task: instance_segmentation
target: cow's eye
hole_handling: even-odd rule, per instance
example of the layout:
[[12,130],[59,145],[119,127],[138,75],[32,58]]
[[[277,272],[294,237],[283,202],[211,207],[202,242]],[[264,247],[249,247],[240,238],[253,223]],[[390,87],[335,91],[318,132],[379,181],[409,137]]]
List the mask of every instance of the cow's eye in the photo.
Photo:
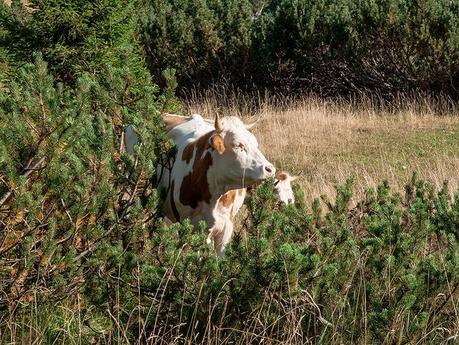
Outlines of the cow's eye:
[[240,143],[236,145],[235,144],[235,148],[239,150],[244,150],[244,152],[246,148],[245,147],[242,143]]

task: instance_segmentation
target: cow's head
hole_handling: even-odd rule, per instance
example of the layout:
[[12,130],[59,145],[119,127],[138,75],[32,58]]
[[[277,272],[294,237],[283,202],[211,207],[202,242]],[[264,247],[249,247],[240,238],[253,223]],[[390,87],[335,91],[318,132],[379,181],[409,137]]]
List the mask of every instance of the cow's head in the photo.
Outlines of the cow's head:
[[215,161],[215,167],[219,183],[223,184],[234,189],[248,186],[275,175],[275,168],[264,156],[258,147],[258,143],[254,135],[247,130],[251,127],[243,124],[241,120],[235,117],[226,117],[221,120],[217,114],[215,121],[215,130],[209,139],[210,145],[214,150],[213,160]]
[[286,172],[281,172],[277,174],[276,173],[275,190],[281,203],[289,204],[295,202],[294,194],[291,183],[298,178],[296,176],[292,176]]

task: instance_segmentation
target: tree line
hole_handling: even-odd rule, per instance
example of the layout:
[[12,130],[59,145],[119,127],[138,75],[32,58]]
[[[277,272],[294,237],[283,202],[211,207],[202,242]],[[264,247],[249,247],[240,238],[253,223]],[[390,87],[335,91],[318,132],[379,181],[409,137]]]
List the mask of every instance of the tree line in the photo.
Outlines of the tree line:
[[176,67],[179,81],[183,87],[205,88],[214,83],[229,83],[244,89],[262,88],[282,92],[294,91],[330,95],[376,92],[382,94],[413,91],[442,92],[457,97],[459,84],[459,3],[454,1],[416,0],[374,0],[370,1],[348,0],[260,0],[231,0],[203,1],[153,0],[149,4],[152,8],[142,20],[142,35],[150,69],[156,77],[166,67]]
[[[136,49],[142,51],[138,58],[145,58],[149,70],[157,82],[163,85],[162,72],[169,67],[175,69],[181,93],[191,88],[202,90],[217,84],[229,85],[248,91],[264,89],[284,93],[292,91],[325,95],[343,95],[361,93],[389,94],[416,91],[443,93],[457,99],[459,82],[459,4],[455,1],[417,0],[375,0],[362,2],[357,0],[216,0],[212,1],[170,0],[145,0],[125,4],[132,9],[128,18],[123,4],[110,4],[103,0],[93,3],[75,4],[71,1],[64,7],[53,1],[30,1],[26,6],[14,1],[11,7],[2,9],[2,48],[13,61],[30,61],[32,51],[41,50],[58,80],[75,81],[75,75],[84,70],[99,71],[99,65],[126,53],[121,51],[132,38],[132,31],[120,30],[124,25],[135,26],[135,34],[139,39]],[[4,70],[8,60],[4,58],[0,70]]]

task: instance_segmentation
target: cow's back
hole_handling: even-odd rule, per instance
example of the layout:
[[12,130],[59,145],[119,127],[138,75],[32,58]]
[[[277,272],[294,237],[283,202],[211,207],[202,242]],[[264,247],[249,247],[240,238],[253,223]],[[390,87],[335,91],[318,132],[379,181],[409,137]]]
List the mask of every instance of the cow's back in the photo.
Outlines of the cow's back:
[[[184,190],[184,178],[189,175],[193,168],[193,163],[196,158],[196,150],[187,150],[187,147],[213,130],[213,126],[199,115],[194,115],[172,128],[167,133],[168,137],[172,139],[177,149],[176,154],[168,161],[158,166],[158,187],[166,191],[166,197],[164,205],[164,211],[166,216],[174,221],[179,221],[185,217],[193,218],[193,213],[198,213],[201,210],[193,209],[187,205],[182,204],[180,195]],[[201,219],[196,219],[196,222]]]

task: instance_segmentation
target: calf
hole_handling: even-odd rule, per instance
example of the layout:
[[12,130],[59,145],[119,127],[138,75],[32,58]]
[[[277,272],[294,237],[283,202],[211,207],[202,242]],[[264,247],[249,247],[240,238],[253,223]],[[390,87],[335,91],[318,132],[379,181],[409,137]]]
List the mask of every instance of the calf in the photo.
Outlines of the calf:
[[297,176],[292,176],[286,172],[281,172],[277,174],[276,173],[275,190],[280,202],[287,205],[295,202],[294,194],[291,183],[292,182],[297,179]]

